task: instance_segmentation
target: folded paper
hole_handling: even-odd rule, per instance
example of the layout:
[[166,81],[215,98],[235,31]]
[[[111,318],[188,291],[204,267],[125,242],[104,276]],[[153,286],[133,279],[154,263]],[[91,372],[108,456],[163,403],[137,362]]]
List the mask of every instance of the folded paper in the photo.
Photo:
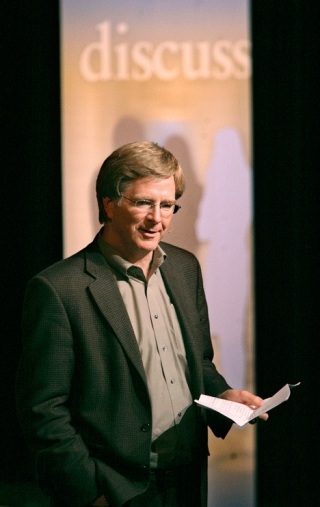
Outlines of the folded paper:
[[239,426],[243,426],[249,422],[279,405],[290,398],[291,389],[299,385],[300,383],[294,384],[287,384],[276,393],[272,397],[265,399],[261,407],[253,409],[253,408],[244,404],[202,394],[199,399],[194,401],[199,405],[218,412],[232,420]]

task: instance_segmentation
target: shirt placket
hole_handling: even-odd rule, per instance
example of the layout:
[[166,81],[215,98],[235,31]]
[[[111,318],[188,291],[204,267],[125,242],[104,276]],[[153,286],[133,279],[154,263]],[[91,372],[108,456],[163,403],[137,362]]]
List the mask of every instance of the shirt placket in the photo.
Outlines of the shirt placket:
[[181,394],[179,389],[179,385],[171,343],[175,341],[171,340],[170,339],[169,333],[174,331],[167,329],[165,324],[161,309],[159,306],[159,302],[155,296],[152,283],[148,285],[146,293],[150,316],[154,332],[154,335],[161,363],[163,374],[167,387],[171,403],[174,419],[176,423],[179,423],[182,415],[180,404],[181,402]]

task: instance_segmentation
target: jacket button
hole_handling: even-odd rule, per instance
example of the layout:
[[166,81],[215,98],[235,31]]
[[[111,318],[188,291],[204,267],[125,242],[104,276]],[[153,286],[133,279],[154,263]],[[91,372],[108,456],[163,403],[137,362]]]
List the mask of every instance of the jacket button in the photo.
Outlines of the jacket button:
[[140,429],[141,429],[141,431],[145,432],[149,432],[151,428],[151,424],[149,423],[145,423],[147,424],[143,424]]

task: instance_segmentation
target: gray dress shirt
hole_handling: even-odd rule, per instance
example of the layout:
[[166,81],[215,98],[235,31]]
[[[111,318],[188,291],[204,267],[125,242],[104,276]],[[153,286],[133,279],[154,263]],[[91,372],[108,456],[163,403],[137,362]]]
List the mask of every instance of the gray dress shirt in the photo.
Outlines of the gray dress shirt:
[[[192,453],[189,444],[189,431],[192,431],[193,423],[192,410],[193,402],[188,383],[188,368],[183,338],[174,307],[170,300],[165,288],[159,268],[166,258],[165,252],[159,247],[155,250],[151,266],[151,276],[147,282],[142,269],[123,259],[114,248],[110,245],[100,236],[99,245],[103,254],[111,268],[115,277],[127,310],[139,347],[147,379],[152,408],[152,437],[151,466],[155,467],[173,463],[177,461],[190,462]],[[184,419],[184,423],[179,429],[178,426]],[[183,417],[188,412],[187,417]]]

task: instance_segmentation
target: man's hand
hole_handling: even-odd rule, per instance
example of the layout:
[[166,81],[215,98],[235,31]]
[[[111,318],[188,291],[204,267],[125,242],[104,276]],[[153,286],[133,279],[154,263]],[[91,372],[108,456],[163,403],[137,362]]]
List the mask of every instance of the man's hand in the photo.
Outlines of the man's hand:
[[[245,390],[230,389],[223,392],[219,397],[220,398],[230,401],[241,403],[245,405],[249,406],[253,409],[260,407],[263,403],[263,399]],[[267,413],[264,413],[259,416],[260,419],[266,421],[269,417]]]

